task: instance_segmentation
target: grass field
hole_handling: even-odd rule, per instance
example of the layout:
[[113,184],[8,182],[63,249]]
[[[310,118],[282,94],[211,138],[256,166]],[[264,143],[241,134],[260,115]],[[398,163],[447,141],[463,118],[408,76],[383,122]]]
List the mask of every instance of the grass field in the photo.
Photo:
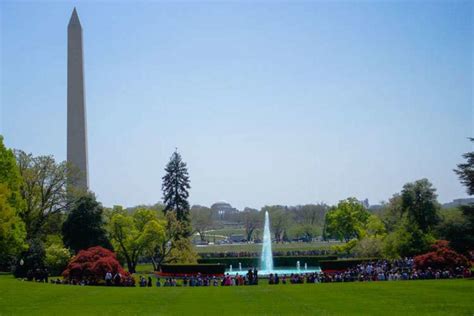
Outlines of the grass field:
[[11,276],[0,276],[0,315],[21,314],[75,315],[120,314],[165,314],[194,315],[234,314],[253,315],[346,315],[350,314],[367,315],[469,315],[474,314],[474,280],[401,281],[393,282],[314,284],[269,286],[264,284],[252,287],[149,288],[126,288],[86,287],[35,283],[18,281]]
[[[295,242],[291,243],[272,243],[272,251],[306,251],[315,250],[330,249],[332,246],[340,244],[339,242],[313,242],[309,243],[299,242]],[[262,248],[262,244],[256,244],[252,243],[250,244],[231,244],[217,245],[199,246],[195,247],[196,251],[199,253],[231,252],[240,252],[244,251],[253,252],[260,252]]]

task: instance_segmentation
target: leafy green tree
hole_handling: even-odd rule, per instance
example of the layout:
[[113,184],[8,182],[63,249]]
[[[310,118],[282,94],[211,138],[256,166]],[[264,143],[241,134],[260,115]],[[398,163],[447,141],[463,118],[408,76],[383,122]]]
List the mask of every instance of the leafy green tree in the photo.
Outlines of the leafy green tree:
[[3,184],[9,191],[9,196],[7,197],[7,201],[16,212],[20,210],[23,205],[23,201],[21,197],[20,191],[20,187],[22,183],[22,179],[20,173],[15,157],[14,152],[10,149],[6,148],[3,143],[3,136],[0,135],[0,184]]
[[381,218],[384,223],[386,228],[389,232],[393,231],[398,228],[398,225],[403,218],[405,213],[403,209],[402,197],[398,192],[391,197],[388,202],[383,205],[381,213]]
[[436,229],[439,239],[448,240],[452,248],[458,252],[467,254],[470,250],[474,249],[474,228],[469,220],[463,213],[461,209],[454,208],[452,209],[443,210],[442,215],[442,219]]
[[148,253],[154,249],[162,242],[165,237],[165,223],[159,220],[155,212],[151,210],[141,209],[136,211],[131,215],[116,213],[113,215],[109,224],[109,233],[114,247],[119,255],[123,256],[126,260],[129,272],[135,273],[139,257],[144,253]]
[[[21,210],[20,215],[25,223],[28,239],[43,238],[48,234],[61,232],[54,232],[48,231],[47,227],[55,227],[50,225],[50,219],[61,219],[60,214],[66,211],[73,202],[72,195],[66,189],[68,177],[73,179],[77,174],[73,167],[69,169],[66,162],[56,163],[52,156],[41,156],[35,157],[22,151],[16,151],[16,156],[21,176],[23,180],[21,184],[20,191],[22,197],[25,202],[24,206]],[[60,228],[59,224],[56,228]]]
[[426,252],[435,239],[431,234],[424,233],[418,226],[416,223],[405,218],[399,223],[398,228],[387,236],[384,243],[384,253],[387,258],[398,258],[407,256],[411,256]]
[[163,200],[165,205],[164,212],[175,211],[177,216],[178,221],[189,222],[189,212],[190,206],[188,200],[189,195],[190,183],[187,167],[180,154],[176,150],[172,155],[165,169],[166,175],[162,178],[163,182],[162,186],[163,196]]
[[386,228],[384,224],[380,218],[378,216],[374,215],[370,215],[364,228],[365,228],[365,234],[366,236],[375,237],[384,237],[386,234]]
[[379,258],[383,257],[383,252],[384,238],[379,236],[368,236],[358,240],[354,247],[351,249],[351,253],[355,254],[357,257],[366,258]]
[[68,263],[71,258],[71,254],[68,249],[61,244],[55,243],[46,247],[45,252],[45,265],[49,271],[51,275],[60,275],[66,267]]
[[4,271],[8,270],[14,261],[15,257],[23,251],[27,249],[27,245],[25,242],[26,234],[25,225],[14,209],[11,205],[11,198],[12,196],[10,191],[4,184],[0,183],[0,271]]
[[80,250],[89,248],[95,246],[101,246],[105,248],[112,249],[111,245],[106,232],[102,205],[98,202],[93,194],[89,193],[77,199],[72,206],[71,210],[62,226],[62,232],[64,244],[76,253]]
[[409,220],[415,222],[421,230],[425,233],[429,232],[439,221],[438,211],[440,207],[437,201],[436,189],[432,185],[427,179],[422,179],[414,182],[405,184],[401,193],[402,201],[402,208],[407,215]]
[[354,198],[349,198],[339,202],[338,205],[330,209],[326,216],[326,225],[325,229],[327,234],[336,238],[342,241],[348,241],[355,238],[358,239],[364,234],[364,228],[369,218],[370,214],[358,200]]
[[199,234],[201,241],[206,241],[206,231],[210,229],[214,223],[212,210],[207,207],[196,205],[191,208],[190,214],[191,216],[191,222],[193,230]]

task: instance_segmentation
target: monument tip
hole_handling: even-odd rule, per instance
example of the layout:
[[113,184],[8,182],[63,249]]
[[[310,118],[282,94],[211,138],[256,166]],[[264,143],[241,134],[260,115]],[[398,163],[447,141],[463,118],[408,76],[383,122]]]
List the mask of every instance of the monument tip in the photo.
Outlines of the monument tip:
[[77,25],[81,26],[77,12],[76,7],[74,7],[69,23],[69,25]]

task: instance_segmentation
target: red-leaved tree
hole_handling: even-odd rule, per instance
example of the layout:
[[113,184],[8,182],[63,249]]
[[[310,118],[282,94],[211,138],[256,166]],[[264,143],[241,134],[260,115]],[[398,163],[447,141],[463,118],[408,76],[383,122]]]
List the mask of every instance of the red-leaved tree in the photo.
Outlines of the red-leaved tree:
[[120,284],[125,285],[131,285],[134,283],[133,278],[127,271],[125,271],[117,260],[115,253],[100,246],[96,246],[81,251],[75,256],[72,259],[69,263],[66,269],[62,274],[65,279],[77,281],[85,280],[89,281],[89,284],[98,284],[103,283],[106,273],[109,272],[114,276],[119,273],[120,277]]
[[415,267],[419,269],[424,269],[428,268],[437,269],[452,269],[463,266],[465,268],[472,266],[468,259],[464,256],[458,253],[449,247],[449,242],[444,240],[438,240],[432,247],[432,251],[415,257],[414,259]]

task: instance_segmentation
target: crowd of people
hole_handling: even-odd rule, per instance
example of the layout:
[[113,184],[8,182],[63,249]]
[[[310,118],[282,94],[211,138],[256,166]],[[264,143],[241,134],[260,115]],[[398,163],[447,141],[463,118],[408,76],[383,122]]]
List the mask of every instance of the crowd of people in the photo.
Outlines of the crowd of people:
[[[184,276],[181,280],[179,283],[176,278],[165,278],[165,283],[164,281],[163,286],[182,286],[186,287],[213,286],[235,286],[254,285],[258,285],[259,278],[257,269],[249,269],[246,274],[239,274],[231,275],[228,273],[222,277],[215,276],[203,275],[199,273],[196,275]],[[162,286],[160,278],[157,278],[156,285],[158,287]]]
[[[419,269],[415,267],[413,258],[406,258],[398,260],[377,260],[361,263],[353,267],[340,271],[330,271],[315,273],[296,273],[280,275],[274,272],[268,276],[268,285],[283,284],[322,283],[337,282],[388,281],[407,280],[436,279],[468,278],[472,276],[470,267],[459,266],[449,269],[437,269],[433,268]],[[259,285],[259,275],[257,269],[249,269],[246,274],[238,274],[232,275],[228,273],[223,276],[214,276],[198,274],[194,275],[186,275],[180,278],[170,277],[164,278],[164,282],[157,276],[155,286],[173,287],[178,286],[190,287],[211,286],[232,286]],[[86,277],[81,280],[71,279],[51,279],[50,282],[56,284],[85,285],[95,285],[104,284],[108,286],[135,286],[135,280],[131,277],[125,277],[119,273],[113,274],[107,271],[102,281]],[[44,269],[37,269],[33,271],[28,271],[26,279],[32,281],[48,283],[48,271]],[[153,281],[151,276],[140,276],[138,282],[139,287],[153,287]]]

